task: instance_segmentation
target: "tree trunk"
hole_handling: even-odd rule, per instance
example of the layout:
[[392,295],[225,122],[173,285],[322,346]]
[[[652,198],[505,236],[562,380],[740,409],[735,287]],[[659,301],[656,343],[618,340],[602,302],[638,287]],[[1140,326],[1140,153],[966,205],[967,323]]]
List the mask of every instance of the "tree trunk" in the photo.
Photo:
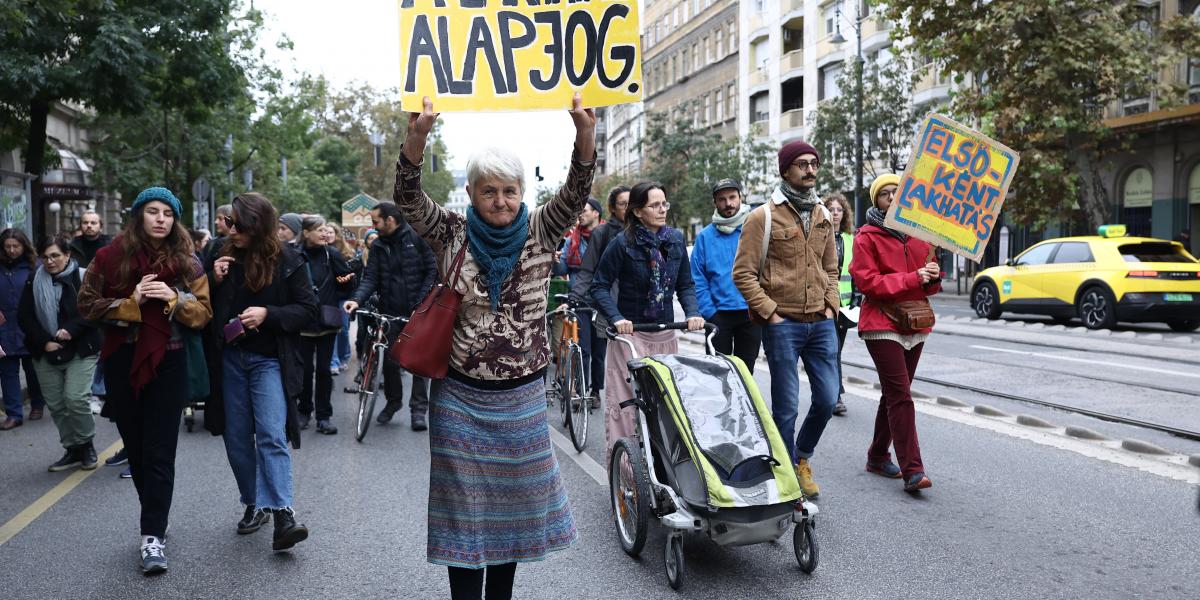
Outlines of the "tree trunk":
[[34,176],[31,186],[32,191],[30,201],[30,225],[34,240],[41,240],[45,235],[44,211],[42,205],[42,198],[43,187],[42,178],[45,168],[46,132],[50,102],[41,98],[32,100],[30,107],[30,124],[25,155],[25,171]]
[[1090,229],[1094,232],[1108,221],[1108,196],[1101,180],[1099,172],[1094,167],[1095,162],[1091,153],[1085,149],[1075,152],[1075,159],[1080,188],[1078,196],[1081,209]]

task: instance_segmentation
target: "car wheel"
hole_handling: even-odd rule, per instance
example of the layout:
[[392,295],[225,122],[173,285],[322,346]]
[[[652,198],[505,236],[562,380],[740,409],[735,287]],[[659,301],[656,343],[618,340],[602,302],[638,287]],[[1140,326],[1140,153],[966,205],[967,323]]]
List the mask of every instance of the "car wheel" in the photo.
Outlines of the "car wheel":
[[1167,322],[1167,324],[1173,331],[1180,332],[1192,332],[1200,328],[1200,320],[1175,320]]
[[1102,287],[1094,286],[1086,289],[1079,298],[1077,308],[1080,319],[1088,329],[1111,329],[1116,323],[1116,304],[1111,292]]
[[978,317],[991,320],[995,320],[999,318],[1001,313],[998,291],[995,285],[989,281],[985,281],[976,287],[975,291],[972,297],[972,305]]

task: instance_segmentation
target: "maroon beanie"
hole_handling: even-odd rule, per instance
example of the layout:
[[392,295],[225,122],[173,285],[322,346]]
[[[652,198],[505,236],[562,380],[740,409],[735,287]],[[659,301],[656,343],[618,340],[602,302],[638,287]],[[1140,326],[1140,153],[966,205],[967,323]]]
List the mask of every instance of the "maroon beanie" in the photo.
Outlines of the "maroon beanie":
[[793,161],[800,156],[806,154],[814,154],[819,162],[820,156],[816,149],[806,141],[800,140],[796,140],[785,145],[778,151],[779,171],[781,175],[786,172]]

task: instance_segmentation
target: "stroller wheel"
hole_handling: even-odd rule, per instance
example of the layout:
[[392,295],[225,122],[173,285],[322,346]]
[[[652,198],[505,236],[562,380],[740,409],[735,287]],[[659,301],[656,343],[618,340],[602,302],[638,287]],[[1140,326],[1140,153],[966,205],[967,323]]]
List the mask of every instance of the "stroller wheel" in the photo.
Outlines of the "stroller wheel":
[[641,455],[636,452],[636,444],[628,438],[621,438],[614,446],[609,467],[610,493],[615,527],[623,550],[630,556],[637,557],[645,545],[650,514],[650,494],[647,471]]
[[666,572],[669,584],[672,589],[678,590],[682,587],[684,580],[684,558],[682,548],[682,535],[668,535],[665,546],[665,562]]
[[795,555],[800,568],[805,573],[812,573],[817,566],[819,558],[819,548],[813,533],[811,521],[806,521],[798,524],[794,527],[793,542]]

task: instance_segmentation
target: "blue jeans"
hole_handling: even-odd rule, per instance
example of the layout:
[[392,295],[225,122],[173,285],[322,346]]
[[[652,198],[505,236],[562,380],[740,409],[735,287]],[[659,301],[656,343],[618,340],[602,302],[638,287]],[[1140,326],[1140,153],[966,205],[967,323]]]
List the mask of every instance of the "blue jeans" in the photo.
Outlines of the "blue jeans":
[[351,346],[349,336],[349,314],[343,313],[343,326],[336,336],[331,367],[341,366],[349,364],[351,357]]
[[45,404],[36,374],[33,368],[32,358],[28,356],[11,357],[6,356],[0,359],[0,393],[2,393],[6,416],[19,421],[24,421],[24,404],[20,380],[20,372],[23,366],[26,376],[26,383],[29,390],[31,409],[43,408]]
[[[834,319],[827,319],[811,323],[805,323],[786,319],[781,323],[764,325],[763,341],[771,376],[772,414],[776,425],[789,449],[793,464],[799,459],[811,457],[835,406],[839,388],[839,372],[837,360],[838,343]],[[795,433],[798,414],[799,378],[796,360],[802,360],[810,381],[811,405],[798,434]],[[794,444],[790,443],[792,435],[796,435]]]
[[228,458],[238,486],[242,503],[265,509],[291,508],[293,500],[293,482],[290,452],[286,438],[287,404],[278,360],[227,346],[222,353],[225,422],[224,441]]

